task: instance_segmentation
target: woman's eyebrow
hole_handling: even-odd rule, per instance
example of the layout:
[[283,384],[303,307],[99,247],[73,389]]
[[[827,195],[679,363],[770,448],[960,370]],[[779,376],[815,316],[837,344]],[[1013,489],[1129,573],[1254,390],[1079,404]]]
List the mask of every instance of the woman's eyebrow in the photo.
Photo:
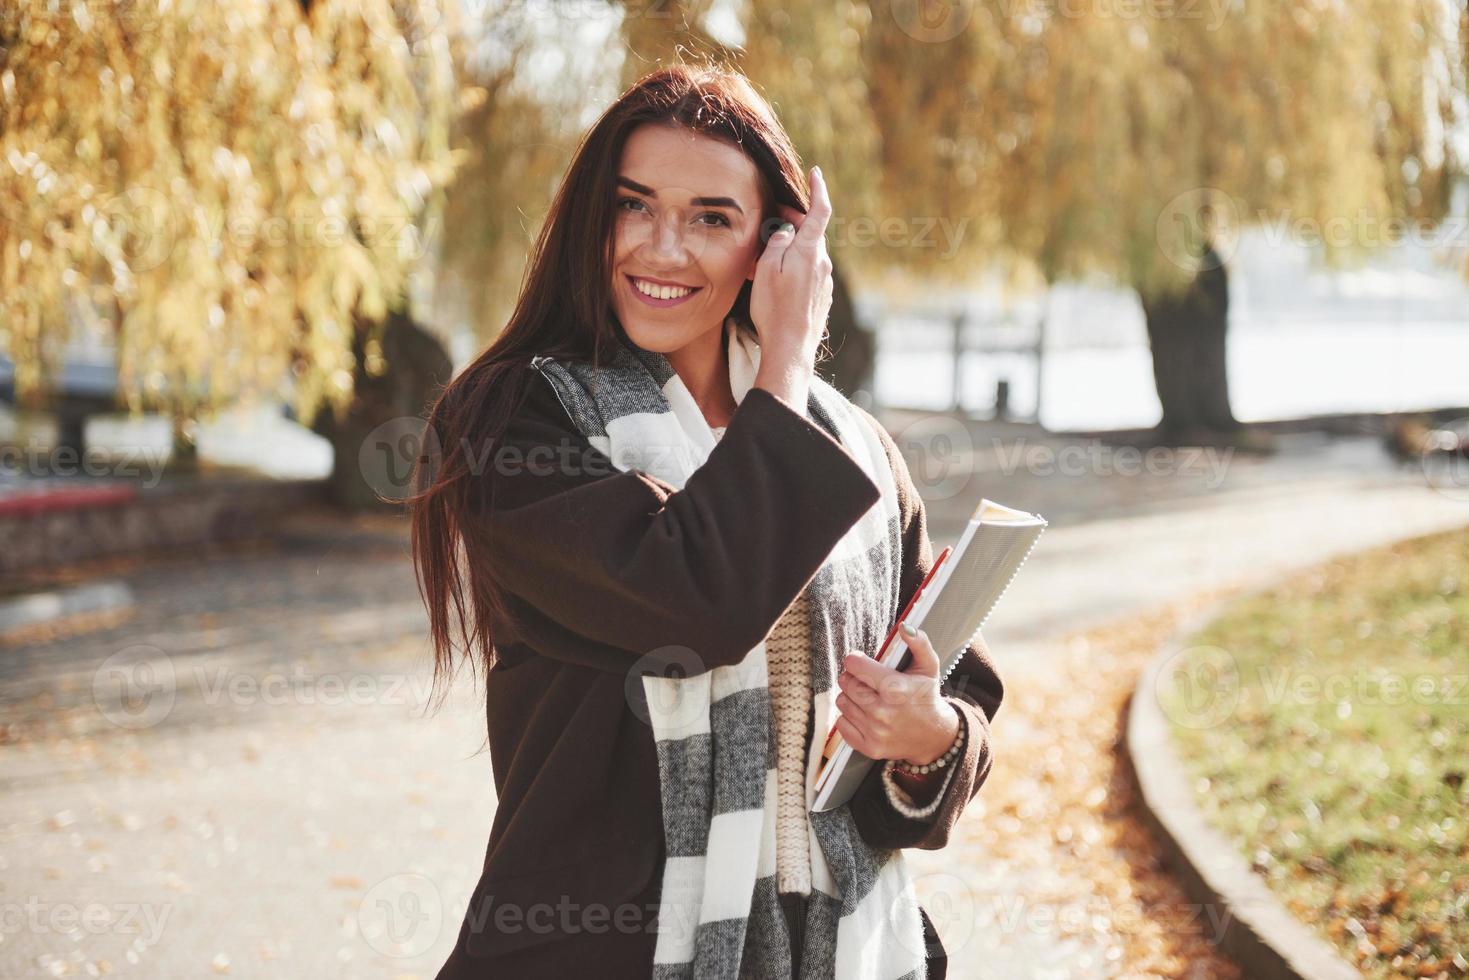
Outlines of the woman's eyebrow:
[[[691,199],[693,204],[701,206],[726,207],[732,208],[742,215],[744,214],[743,208],[732,198],[725,196],[702,196]],[[652,188],[637,182],[625,176],[618,175],[617,183],[645,196],[657,197],[657,193]]]

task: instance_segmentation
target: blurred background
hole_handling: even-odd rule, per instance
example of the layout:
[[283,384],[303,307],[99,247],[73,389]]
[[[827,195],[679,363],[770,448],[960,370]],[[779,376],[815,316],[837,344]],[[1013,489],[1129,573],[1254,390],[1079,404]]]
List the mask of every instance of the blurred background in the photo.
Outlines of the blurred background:
[[855,2],[520,0],[8,0],[0,13],[0,972],[7,976],[433,977],[452,945],[479,870],[495,804],[480,688],[466,672],[439,711],[429,707],[429,648],[401,508],[427,402],[506,322],[545,210],[583,132],[631,82],[669,61],[728,63],[748,74],[831,189],[836,296],[823,375],[892,430],[924,494],[936,548],[955,541],[980,495],[1046,516],[1051,528],[985,629],[1008,691],[994,727],[996,767],[946,851],[908,853],[958,977],[1469,976],[1469,626],[1469,11],[1464,0],[898,0]]

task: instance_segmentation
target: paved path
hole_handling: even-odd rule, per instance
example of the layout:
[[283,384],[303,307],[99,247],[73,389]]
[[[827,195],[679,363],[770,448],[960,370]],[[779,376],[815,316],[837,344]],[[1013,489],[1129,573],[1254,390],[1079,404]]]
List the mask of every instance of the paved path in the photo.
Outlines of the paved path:
[[[953,494],[933,507],[935,547],[954,539],[967,516],[958,505],[980,494],[1045,514],[1053,524],[985,630],[1009,693],[995,724],[997,774],[981,793],[1002,800],[1000,842],[984,813],[961,824],[960,836],[941,852],[907,852],[928,908],[949,915],[938,926],[952,952],[950,977],[1056,980],[1148,974],[1126,957],[1137,951],[1117,942],[1138,907],[1181,923],[1198,921],[1209,936],[1208,914],[1169,894],[1166,913],[1100,871],[1103,861],[1135,862],[1136,839],[1100,840],[1095,874],[1074,857],[1076,842],[1056,815],[1063,810],[1035,797],[1070,777],[1093,795],[1125,793],[1108,778],[1110,751],[1077,752],[1064,738],[1089,731],[1097,743],[1109,736],[1132,678],[1095,678],[1091,672],[1145,659],[1151,649],[1130,650],[1127,636],[1076,652],[1062,638],[1151,613],[1198,594],[1251,584],[1341,553],[1469,523],[1469,496],[1464,487],[1431,490],[1420,466],[1393,463],[1374,440],[1286,439],[1282,456],[1231,457],[1220,472],[1206,460],[1176,458],[1175,471],[1128,477],[1107,474],[1107,455],[1097,446],[1075,458],[1100,460],[1072,474],[1059,473],[1052,454],[1037,448],[1035,472],[1012,469],[1013,457],[981,459],[969,479],[946,483],[942,467],[934,482]],[[1107,716],[1079,724],[1064,701],[1070,689],[1082,715],[1101,709]],[[1195,960],[1187,977],[1226,976]],[[1006,731],[1027,756],[1006,762]],[[1138,639],[1156,644],[1168,631],[1143,629]],[[884,420],[901,438],[904,418]],[[1134,885],[1146,878],[1147,869],[1134,869]]]
[[[4,651],[0,658],[0,973],[6,976],[251,977],[431,978],[446,954],[479,869],[495,803],[480,700],[466,675],[441,711],[427,718],[424,626],[400,527],[316,525],[305,522],[282,546],[208,562],[151,565],[127,576],[139,613],[124,624]],[[1011,692],[1056,669],[1058,636],[1162,605],[1181,596],[1372,544],[1469,522],[1469,501],[1427,489],[1418,470],[1394,467],[1365,441],[1299,445],[1287,457],[1233,461],[1214,477],[1176,461],[1175,472],[1127,477],[1094,462],[1075,475],[1046,468],[1046,442],[1028,468],[993,450],[977,430],[962,461],[927,474],[936,545],[946,544],[963,521],[963,504],[979,493],[1045,513],[1054,525],[986,632]],[[940,925],[955,954],[951,976],[996,978],[1109,976],[1129,969],[1104,947],[1060,937],[1047,928],[970,917]],[[942,853],[908,852],[924,889],[958,880],[972,895],[1012,895],[1038,886],[986,853],[978,810],[958,841]],[[996,727],[998,765],[1028,772],[1036,760],[1006,755],[1004,708]],[[1087,881],[1045,882],[1085,894]],[[1017,727],[1036,724],[1012,707]]]

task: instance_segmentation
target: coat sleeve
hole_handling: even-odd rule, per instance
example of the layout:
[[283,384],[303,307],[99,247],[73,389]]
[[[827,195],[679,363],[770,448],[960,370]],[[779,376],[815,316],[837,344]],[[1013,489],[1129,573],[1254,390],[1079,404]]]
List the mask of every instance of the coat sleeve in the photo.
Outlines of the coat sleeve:
[[[901,848],[938,849],[946,846],[966,803],[976,795],[992,767],[990,725],[1003,698],[1003,686],[982,635],[964,651],[940,690],[960,712],[967,735],[965,746],[935,812],[920,820],[905,816],[892,805],[882,781],[882,764],[873,765],[849,803],[856,827],[869,846],[891,849]],[[869,422],[876,428],[888,454],[897,485],[902,525],[902,564],[900,608],[904,608],[933,564],[933,552],[927,529],[925,508],[902,454],[886,429],[868,414]]]
[[841,444],[808,417],[765,388],[750,388],[718,443],[681,489],[638,469],[620,470],[575,429],[547,377],[527,368],[527,393],[479,478],[482,490],[465,546],[482,548],[495,584],[510,595],[517,616],[546,631],[571,631],[577,660],[594,650],[606,669],[620,670],[642,657],[669,657],[669,665],[691,674],[738,662],[766,636],[849,528],[881,497],[879,488]]

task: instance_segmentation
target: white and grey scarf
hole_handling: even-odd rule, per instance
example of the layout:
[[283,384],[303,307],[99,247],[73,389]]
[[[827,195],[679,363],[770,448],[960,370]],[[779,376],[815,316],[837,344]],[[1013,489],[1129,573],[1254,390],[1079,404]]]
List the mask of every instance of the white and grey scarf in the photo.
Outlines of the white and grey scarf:
[[[789,978],[790,940],[776,891],[776,750],[769,695],[766,650],[762,641],[740,663],[685,677],[643,676],[643,687],[657,747],[666,849],[653,974],[654,978]],[[898,614],[901,564],[900,520],[894,477],[878,435],[842,394],[819,377],[811,380],[807,415],[841,443],[881,490],[881,497],[833,548],[809,585],[814,734],[805,764],[808,811],[824,739],[833,719],[840,659],[849,650],[875,651]],[[813,893],[808,897],[801,978],[889,980],[925,977],[923,928],[913,883],[900,850],[874,850],[860,836],[847,806],[809,814]],[[638,469],[680,488],[716,446],[714,434],[685,385],[664,356],[624,342],[603,367],[539,356],[531,364],[549,378],[578,429],[622,471]],[[725,324],[732,390],[738,403],[753,385],[761,353],[751,326],[730,316]]]

